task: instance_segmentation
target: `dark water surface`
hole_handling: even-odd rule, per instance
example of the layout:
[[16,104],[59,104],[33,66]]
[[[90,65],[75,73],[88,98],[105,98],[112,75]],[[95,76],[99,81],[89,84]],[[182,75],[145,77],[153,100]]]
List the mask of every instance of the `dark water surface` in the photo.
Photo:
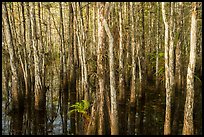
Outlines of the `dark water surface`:
[[[134,134],[153,135],[163,135],[163,129],[165,113],[165,92],[161,92],[161,90],[166,90],[162,89],[157,91],[153,88],[149,88],[149,89],[145,94],[145,103],[143,107],[141,109],[138,107],[136,108],[139,109],[135,111],[135,120],[134,125],[131,125],[131,121],[129,125],[134,131],[135,129]],[[180,94],[176,97],[175,97],[177,101],[174,101],[174,103],[172,103],[172,134],[182,134],[183,123],[183,119],[184,103],[185,102],[184,98],[182,94]],[[200,135],[202,134],[202,91],[203,90],[199,89],[195,91],[194,118],[194,129],[195,134]],[[53,128],[47,128],[47,134],[50,135],[58,135],[63,134],[62,131],[62,121],[60,116],[59,109],[56,109],[57,113],[57,116],[53,123],[49,124],[49,120],[47,124]],[[3,135],[7,135],[11,134],[10,128],[11,118],[10,116],[5,113],[5,102],[3,99],[2,106],[2,133]],[[49,103],[47,106],[47,110],[51,110],[51,106]],[[70,131],[70,120],[68,120],[68,131]],[[47,111],[47,117],[51,117],[50,116],[51,111]],[[133,131],[127,131],[127,134],[132,134]],[[137,102],[137,107],[140,104],[139,99]],[[140,120],[143,119],[142,121]]]

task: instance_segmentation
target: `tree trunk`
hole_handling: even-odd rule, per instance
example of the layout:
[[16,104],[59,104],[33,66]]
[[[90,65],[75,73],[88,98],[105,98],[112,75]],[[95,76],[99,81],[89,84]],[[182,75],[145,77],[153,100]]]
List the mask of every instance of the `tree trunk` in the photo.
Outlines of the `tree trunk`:
[[[87,67],[86,58],[86,52],[85,48],[87,41],[85,33],[83,17],[80,9],[79,11],[78,9],[80,17],[79,20],[79,25],[80,23],[79,28],[80,28],[79,30],[82,36],[81,39],[81,44],[79,48],[81,48],[81,55],[83,71],[82,73],[83,73],[82,85],[83,85],[82,87],[84,95],[84,100],[88,100],[90,99],[89,94],[90,96],[89,92],[88,83]],[[81,6],[79,1],[79,7],[81,10]]]
[[[176,44],[175,54],[175,92],[174,96],[175,100],[174,102],[175,106],[175,111],[173,115],[172,132],[172,134],[177,135],[178,133],[179,122],[181,118],[181,114],[179,112],[181,108],[181,95],[182,91],[181,84],[181,52],[181,47],[183,42],[182,41],[183,21],[182,21],[183,19],[179,16],[177,18],[179,22],[178,21],[176,26],[180,26],[177,30],[177,34],[176,36],[177,40],[175,44]],[[177,11],[179,14],[180,15],[182,15],[182,4],[177,3]]]
[[[130,105],[134,107],[135,106],[136,88],[136,71],[135,73],[136,68],[135,53],[135,38],[134,33],[135,35],[134,31],[130,31],[132,32],[131,35],[131,53],[132,53],[131,55],[132,59],[131,70],[132,74],[130,75],[132,75],[131,84],[131,88],[130,101]],[[133,4],[131,1],[130,6],[130,8],[131,12],[130,10],[131,24],[131,29],[133,30],[135,29],[134,24],[134,15]]]
[[23,111],[21,107],[22,105],[20,104],[22,99],[22,96],[20,91],[19,82],[17,66],[16,59],[16,54],[14,50],[13,38],[11,30],[11,27],[9,19],[7,6],[6,3],[3,3],[3,17],[5,25],[5,31],[7,38],[8,47],[10,59],[10,62],[12,74],[12,90],[11,88],[12,94],[12,113],[13,111],[12,118],[12,134],[15,135],[21,135],[22,133],[22,118],[23,114],[22,111]]
[[[28,67],[29,64],[30,66],[29,59],[29,55],[28,53],[30,49],[31,45],[31,43],[27,41],[31,41],[30,33],[25,33],[29,30],[30,24],[30,19],[29,21],[30,15],[29,10],[27,10],[27,21],[25,17],[25,11],[24,13],[25,7],[25,5],[22,1],[21,5],[22,9],[23,23],[23,40],[23,45],[25,46],[24,51],[24,72],[25,88],[25,102],[27,102],[23,104],[25,104],[25,108],[26,126],[26,134],[31,134],[31,80],[30,71],[31,71]],[[29,24],[29,28],[28,26]]]
[[145,15],[145,10],[144,3],[142,3],[142,32],[141,47],[139,49],[139,61],[141,62],[140,65],[140,85],[139,92],[138,107],[141,111],[139,113],[140,117],[139,122],[139,134],[143,134],[143,124],[144,112],[145,98],[145,94],[147,82],[147,62],[146,64],[147,60],[145,54],[146,50],[145,43],[145,17],[144,19]]
[[159,19],[156,20],[158,20],[157,23],[157,36],[156,41],[157,39],[156,44],[156,90],[158,90],[159,82],[158,76],[159,66],[159,54],[158,56],[159,52],[160,38],[159,31],[160,33],[160,3],[158,1],[157,6],[158,4],[157,14],[157,18],[159,18]]
[[120,134],[124,135],[125,133],[126,123],[127,123],[125,119],[124,119],[126,111],[124,110],[126,109],[125,104],[125,91],[124,86],[125,88],[124,81],[124,55],[123,48],[124,50],[123,43],[123,21],[122,16],[123,18],[122,13],[122,3],[120,3],[118,4],[119,16],[119,37],[120,35],[119,44],[119,90],[118,101],[119,107],[118,109],[120,113],[119,114],[119,124]]
[[[128,131],[130,135],[134,135],[135,134],[134,129],[135,131],[135,120],[136,108],[135,110],[136,102],[136,71],[135,73],[136,69],[135,52],[136,47],[135,40],[135,34],[134,36],[135,32],[133,31],[131,31],[131,61],[132,59],[131,68],[131,84],[130,97],[129,108],[130,106],[129,110],[128,123],[129,124],[128,127]],[[131,30],[134,30],[135,29],[134,20],[134,7],[132,1],[130,4],[130,10],[131,26]]]
[[46,103],[44,98],[45,94],[43,90],[43,84],[41,78],[42,74],[41,76],[40,64],[41,65],[39,61],[39,49],[38,44],[37,29],[35,13],[35,3],[32,3],[31,8],[31,14],[32,38],[33,39],[32,43],[34,51],[34,56],[35,74],[35,112],[36,116],[35,119],[36,123],[35,125],[36,133],[33,134],[38,134],[43,135],[44,133],[45,122],[44,119],[44,109],[45,111],[44,104]]
[[105,34],[104,29],[100,20],[104,19],[103,18],[103,7],[102,3],[98,3],[98,35],[98,39],[97,56],[97,67],[98,81],[99,85],[98,94],[97,94],[99,101],[99,114],[98,119],[99,117],[98,124],[98,134],[100,135],[104,134],[104,94],[105,90],[104,83],[105,85],[104,76],[104,67],[103,60],[104,42],[104,38]]
[[192,5],[192,12],[191,27],[190,44],[190,54],[188,67],[187,80],[187,89],[185,105],[184,112],[184,123],[183,130],[182,134],[185,135],[193,135],[194,133],[193,120],[193,116],[194,98],[194,74],[196,62],[196,34],[197,30],[196,29],[197,25],[196,16],[196,2],[193,2]]
[[65,45],[64,30],[63,13],[62,8],[62,4],[60,1],[59,5],[60,11],[60,20],[61,36],[60,34],[61,38],[61,46],[60,50],[61,66],[61,83],[62,81],[61,85],[62,101],[62,109],[63,121],[62,125],[63,123],[63,134],[66,135],[67,135],[67,117],[68,101],[68,86],[67,73],[66,60]]
[[168,41],[168,30],[169,26],[166,18],[166,13],[164,5],[166,3],[162,2],[162,14],[165,27],[165,80],[166,96],[166,104],[165,117],[164,130],[164,134],[167,135],[171,133],[170,119],[171,115],[171,94],[170,96],[171,92],[170,87],[169,65],[169,55],[168,57],[169,52]]
[[[70,42],[71,48],[70,55],[71,53],[70,61],[72,65],[70,73],[70,88],[69,86],[70,90],[70,105],[73,105],[76,101],[76,75],[77,63],[75,57],[76,59],[75,47],[74,48],[75,44],[74,42],[75,38],[75,34],[74,36],[75,32],[73,24],[74,26],[74,15],[73,8],[71,4],[69,4],[70,16],[70,25],[69,23],[70,27],[69,26],[70,30]],[[71,120],[71,126],[70,133],[75,135],[76,133],[75,118],[75,114],[74,112],[70,118]]]
[[[115,77],[114,64],[113,47],[113,38],[107,23],[105,18],[102,15],[102,19],[101,21],[109,38],[109,60],[110,76],[110,85],[111,101],[111,135],[117,135],[118,133],[118,114],[117,109],[116,94],[116,90]],[[108,10],[109,6],[109,4],[107,7]],[[110,3],[105,3],[108,4]]]

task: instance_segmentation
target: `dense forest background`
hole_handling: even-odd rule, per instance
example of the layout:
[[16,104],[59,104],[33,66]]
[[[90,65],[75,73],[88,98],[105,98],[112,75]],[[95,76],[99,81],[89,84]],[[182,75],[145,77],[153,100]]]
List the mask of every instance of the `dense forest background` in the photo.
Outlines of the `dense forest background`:
[[179,134],[202,134],[202,2],[196,2],[114,2],[2,2],[2,134],[27,135],[52,135],[61,134],[65,135],[98,134],[146,135]]

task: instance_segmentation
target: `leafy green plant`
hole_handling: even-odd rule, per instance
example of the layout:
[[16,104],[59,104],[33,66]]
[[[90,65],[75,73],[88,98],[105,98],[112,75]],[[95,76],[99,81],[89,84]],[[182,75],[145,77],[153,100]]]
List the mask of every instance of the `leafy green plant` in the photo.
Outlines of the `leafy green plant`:
[[81,102],[77,102],[74,104],[70,106],[70,108],[74,108],[67,113],[70,115],[75,112],[81,113],[86,119],[89,119],[89,117],[87,113],[88,108],[90,107],[90,103],[86,100],[82,100]]

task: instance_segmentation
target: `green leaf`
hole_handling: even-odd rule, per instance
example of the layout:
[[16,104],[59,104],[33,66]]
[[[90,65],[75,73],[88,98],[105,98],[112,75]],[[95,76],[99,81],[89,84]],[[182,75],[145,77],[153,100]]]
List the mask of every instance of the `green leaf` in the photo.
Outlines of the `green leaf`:
[[83,109],[86,110],[88,109],[90,105],[88,101],[86,100],[82,100],[83,104]]
[[70,115],[77,110],[75,109],[71,110],[68,112],[68,115]]
[[87,112],[83,110],[78,110],[78,112],[83,114]]
[[72,108],[78,108],[80,106],[78,104],[74,104],[70,106],[70,108],[74,107]]
[[74,104],[70,106],[70,108],[74,108],[74,109],[69,111],[68,114],[70,114],[74,112],[83,113],[81,114],[86,114],[87,112],[86,111],[89,107],[90,105],[88,101],[86,100],[82,100],[81,102],[77,102]]

